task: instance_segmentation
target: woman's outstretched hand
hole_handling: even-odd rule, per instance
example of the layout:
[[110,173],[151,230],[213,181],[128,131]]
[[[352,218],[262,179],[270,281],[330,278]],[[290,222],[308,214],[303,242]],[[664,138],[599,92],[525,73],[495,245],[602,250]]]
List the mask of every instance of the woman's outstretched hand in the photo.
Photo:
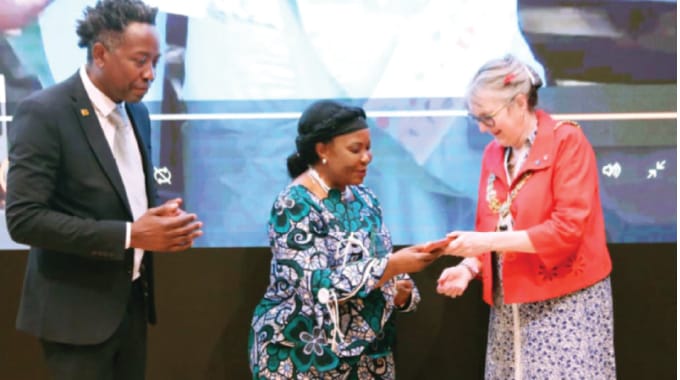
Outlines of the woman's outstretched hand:
[[463,294],[473,277],[471,271],[465,266],[461,264],[444,269],[440,276],[437,283],[437,293],[454,298]]
[[441,249],[441,253],[445,255],[464,257],[475,257],[492,250],[491,234],[486,232],[464,231],[454,231],[448,234],[447,233],[447,238],[451,239],[447,246]]
[[440,246],[445,243],[440,242],[435,244],[431,242],[407,247],[401,249],[391,254],[383,275],[376,287],[382,286],[386,281],[395,276],[402,274],[420,272],[433,262],[440,256],[441,250]]

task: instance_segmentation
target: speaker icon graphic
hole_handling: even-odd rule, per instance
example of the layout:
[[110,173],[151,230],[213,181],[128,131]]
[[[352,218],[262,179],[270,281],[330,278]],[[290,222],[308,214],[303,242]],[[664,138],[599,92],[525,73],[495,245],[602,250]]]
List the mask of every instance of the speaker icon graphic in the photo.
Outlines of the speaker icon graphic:
[[609,164],[603,166],[602,168],[602,172],[605,176],[610,177],[618,178],[621,175],[622,169],[621,165],[617,162],[613,162],[615,163],[607,163]]

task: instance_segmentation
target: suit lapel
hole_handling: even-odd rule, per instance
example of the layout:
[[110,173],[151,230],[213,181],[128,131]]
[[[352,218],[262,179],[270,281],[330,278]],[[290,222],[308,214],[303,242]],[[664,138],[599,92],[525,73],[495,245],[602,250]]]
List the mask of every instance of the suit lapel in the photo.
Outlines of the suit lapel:
[[150,142],[147,140],[150,135],[150,127],[145,117],[138,112],[136,112],[134,107],[130,104],[126,103],[127,110],[135,135],[139,151],[140,151],[145,177],[145,186],[147,197],[147,203],[150,207],[154,205],[153,182],[153,171],[149,154],[149,150]]
[[70,79],[73,84],[73,110],[79,120],[79,124],[96,158],[104,173],[108,178],[119,197],[121,201],[125,206],[130,218],[132,219],[132,213],[121,177],[113,155],[104,135],[103,131],[91,102],[88,97],[78,73]]

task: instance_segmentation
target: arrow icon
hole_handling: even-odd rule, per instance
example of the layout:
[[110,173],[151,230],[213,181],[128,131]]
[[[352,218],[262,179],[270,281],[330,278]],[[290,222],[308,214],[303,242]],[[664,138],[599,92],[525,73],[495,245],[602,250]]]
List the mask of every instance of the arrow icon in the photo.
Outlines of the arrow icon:
[[656,164],[656,170],[664,170],[665,168],[666,160],[662,160],[664,161],[657,161]]
[[661,160],[663,161],[656,161],[655,166],[654,168],[648,170],[648,174],[647,179],[653,178],[657,178],[658,171],[666,170],[665,169],[666,160]]

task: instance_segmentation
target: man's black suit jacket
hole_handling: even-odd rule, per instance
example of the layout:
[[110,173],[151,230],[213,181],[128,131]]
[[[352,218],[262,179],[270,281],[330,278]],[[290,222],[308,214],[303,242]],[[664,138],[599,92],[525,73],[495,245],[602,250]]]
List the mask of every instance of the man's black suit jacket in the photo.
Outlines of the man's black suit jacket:
[[[98,344],[111,336],[123,318],[130,294],[134,252],[125,248],[125,223],[133,219],[123,184],[110,148],[78,73],[63,82],[34,94],[20,103],[9,127],[9,165],[6,217],[10,235],[16,242],[31,245],[17,320],[17,329],[50,341],[72,344]],[[146,190],[150,205],[156,202],[150,158],[150,123],[148,111],[141,103],[127,103],[127,110],[139,144],[146,180]],[[147,313],[150,324],[155,322],[152,257],[147,251],[144,256],[142,277],[146,296]]]

